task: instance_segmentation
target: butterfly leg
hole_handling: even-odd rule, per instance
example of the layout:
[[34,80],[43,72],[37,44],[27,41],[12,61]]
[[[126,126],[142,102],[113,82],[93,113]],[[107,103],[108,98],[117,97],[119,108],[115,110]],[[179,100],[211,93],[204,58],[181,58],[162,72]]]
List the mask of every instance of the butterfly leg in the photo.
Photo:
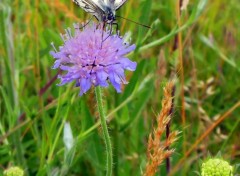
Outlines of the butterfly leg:
[[113,23],[108,24],[110,25],[109,35],[105,38],[102,42],[106,41],[112,34],[112,29]]
[[116,26],[116,33],[119,37],[120,36],[120,32],[118,23],[116,22],[114,22],[111,24]]
[[78,29],[79,30],[84,28],[92,21],[93,17],[93,15],[88,22],[84,24],[80,27],[74,29]]
[[102,29],[102,36],[101,49],[102,49],[103,42],[107,39],[103,39],[104,35],[104,29],[106,24],[107,23],[103,22]]
[[119,38],[122,39],[121,35],[120,37],[120,32],[118,23],[116,22],[114,22],[111,24],[116,26],[116,33]]
[[116,32],[118,37],[121,38],[120,35],[119,26],[117,22],[113,22],[109,24],[110,26],[109,34],[102,42],[102,43],[108,39],[113,33],[113,25],[117,26],[116,27]]

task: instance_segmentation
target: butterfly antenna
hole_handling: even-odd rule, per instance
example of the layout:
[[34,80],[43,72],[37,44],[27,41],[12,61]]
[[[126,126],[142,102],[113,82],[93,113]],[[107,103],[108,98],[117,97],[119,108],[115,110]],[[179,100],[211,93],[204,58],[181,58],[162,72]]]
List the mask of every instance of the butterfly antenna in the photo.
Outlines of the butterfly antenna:
[[144,27],[151,29],[151,27],[140,23],[134,21],[124,17],[116,15],[116,17],[118,17],[131,22]]

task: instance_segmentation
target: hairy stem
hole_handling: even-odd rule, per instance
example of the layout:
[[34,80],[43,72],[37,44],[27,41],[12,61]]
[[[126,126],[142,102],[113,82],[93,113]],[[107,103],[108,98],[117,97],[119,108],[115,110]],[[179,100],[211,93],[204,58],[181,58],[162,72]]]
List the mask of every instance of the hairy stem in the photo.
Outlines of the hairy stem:
[[97,101],[97,105],[100,117],[102,129],[103,129],[104,139],[106,147],[107,157],[107,176],[111,176],[112,174],[113,159],[112,156],[112,150],[110,137],[108,131],[105,115],[104,113],[102,100],[101,89],[98,85],[95,89],[95,93]]

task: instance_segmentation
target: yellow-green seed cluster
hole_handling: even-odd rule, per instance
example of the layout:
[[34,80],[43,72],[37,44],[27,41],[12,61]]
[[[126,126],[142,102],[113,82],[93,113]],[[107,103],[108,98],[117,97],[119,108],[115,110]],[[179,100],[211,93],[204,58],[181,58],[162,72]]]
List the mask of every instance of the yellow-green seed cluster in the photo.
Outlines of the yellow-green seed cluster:
[[4,171],[4,176],[24,176],[24,172],[21,168],[17,167],[12,167]]
[[233,168],[228,162],[221,159],[210,159],[208,160],[202,164],[202,167],[201,176],[233,176]]

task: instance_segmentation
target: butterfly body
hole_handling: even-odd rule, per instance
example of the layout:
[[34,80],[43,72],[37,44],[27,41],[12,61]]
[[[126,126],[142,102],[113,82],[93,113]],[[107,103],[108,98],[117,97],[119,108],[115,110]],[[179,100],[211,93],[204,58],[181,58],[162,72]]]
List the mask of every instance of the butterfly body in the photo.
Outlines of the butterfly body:
[[105,12],[107,13],[102,14],[102,18],[103,19],[99,20],[107,23],[112,23],[116,20],[115,15],[115,11],[112,11],[112,9],[108,7],[106,7],[106,11]]
[[97,18],[98,21],[109,24],[113,24],[116,19],[115,16],[116,10],[120,8],[126,1],[127,0],[73,0],[75,3],[87,12],[93,15]]

